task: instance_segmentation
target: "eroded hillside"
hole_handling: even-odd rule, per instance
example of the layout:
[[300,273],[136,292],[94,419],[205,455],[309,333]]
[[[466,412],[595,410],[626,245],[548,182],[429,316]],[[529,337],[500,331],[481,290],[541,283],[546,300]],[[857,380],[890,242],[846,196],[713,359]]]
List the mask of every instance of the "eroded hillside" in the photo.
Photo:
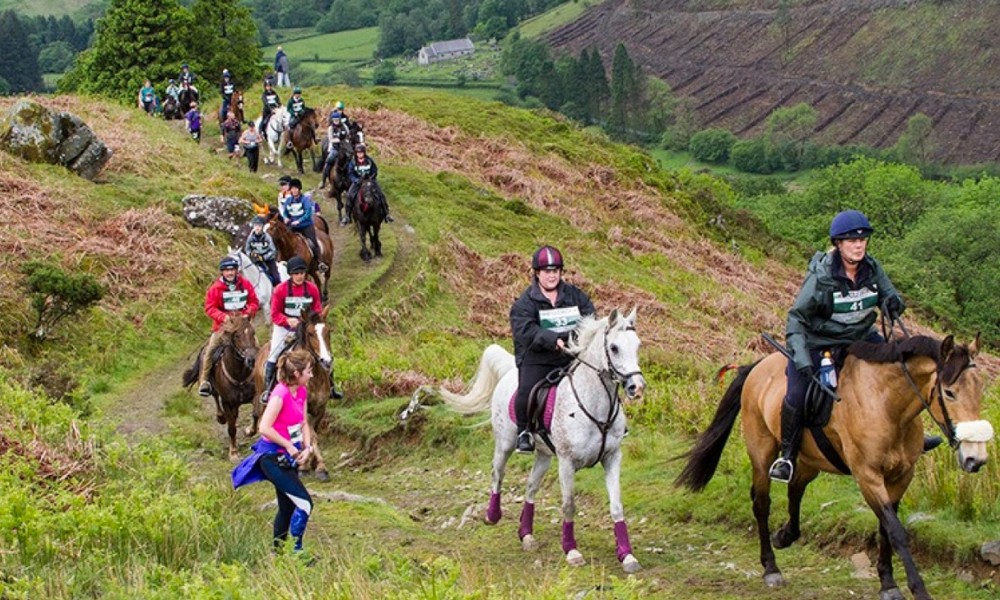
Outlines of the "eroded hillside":
[[907,0],[808,0],[790,3],[787,9],[777,0],[720,0],[716,2],[609,0],[547,36],[555,48],[575,54],[587,46],[599,47],[608,65],[616,44],[623,40],[634,60],[646,66],[651,73],[666,80],[679,95],[694,97],[702,125],[727,128],[742,136],[761,134],[765,119],[776,108],[805,102],[816,108],[820,116],[814,131],[815,140],[835,144],[861,144],[883,148],[895,143],[910,117],[920,112],[930,116],[934,125],[934,158],[956,164],[1000,160],[1000,132],[995,125],[1000,119],[1000,36],[993,25],[1000,21],[1000,5],[983,0],[960,0],[945,3]]

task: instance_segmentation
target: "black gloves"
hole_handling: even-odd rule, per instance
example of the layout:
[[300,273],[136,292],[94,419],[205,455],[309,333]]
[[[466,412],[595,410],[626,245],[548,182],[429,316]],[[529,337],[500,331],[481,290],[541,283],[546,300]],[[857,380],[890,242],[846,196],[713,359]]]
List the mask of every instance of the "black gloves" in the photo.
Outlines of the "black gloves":
[[887,315],[891,320],[895,320],[899,318],[904,309],[903,303],[899,297],[894,295],[886,299],[884,305]]

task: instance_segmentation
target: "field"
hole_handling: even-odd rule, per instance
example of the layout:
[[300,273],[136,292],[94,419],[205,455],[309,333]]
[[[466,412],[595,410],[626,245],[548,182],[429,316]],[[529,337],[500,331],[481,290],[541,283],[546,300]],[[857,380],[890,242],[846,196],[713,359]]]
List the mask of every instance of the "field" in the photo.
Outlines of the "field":
[[741,136],[759,135],[773,109],[808,102],[821,116],[812,134],[816,141],[829,144],[860,144],[884,149],[896,142],[911,117],[921,112],[933,119],[934,160],[951,163],[976,163],[1000,160],[1000,132],[991,124],[1000,119],[1000,101],[996,99],[997,77],[990,65],[997,60],[996,32],[988,24],[1000,19],[1000,6],[971,0],[945,3],[889,1],[876,10],[846,1],[798,3],[783,16],[773,3],[716,2],[707,10],[684,0],[636,5],[628,0],[614,0],[543,36],[557,48],[577,55],[584,47],[599,47],[608,64],[618,42],[625,43],[633,59],[645,66],[650,73],[667,81],[678,95],[694,97],[702,126],[726,128]]
[[517,28],[523,37],[534,38],[543,35],[556,28],[571,22],[592,6],[598,4],[598,0],[573,0],[561,4],[545,12],[520,23]]
[[[357,67],[373,61],[378,35],[378,27],[369,28],[297,38],[293,40],[279,43],[292,61],[298,61],[298,68],[314,73],[325,73],[332,69],[345,66]],[[263,48],[263,55],[272,62],[278,44]],[[292,75],[294,80],[295,74],[294,69]]]
[[[174,124],[148,118],[134,109],[75,98],[42,99],[81,116],[116,151],[98,185],[0,154],[0,184],[45,208],[45,217],[11,210],[10,236],[0,259],[0,307],[9,317],[0,333],[0,546],[0,594],[10,598],[466,598],[775,599],[874,597],[879,581],[858,555],[873,557],[874,520],[850,478],[823,476],[804,499],[804,539],[778,556],[790,584],[776,591],[762,585],[747,490],[750,481],[742,442],[735,433],[713,483],[700,495],[682,493],[669,485],[681,467],[675,460],[709,419],[722,392],[713,379],[719,364],[761,357],[760,330],[777,331],[801,277],[801,256],[785,264],[780,241],[761,239],[753,223],[726,209],[726,188],[705,174],[663,171],[643,152],[543,114],[431,91],[394,88],[310,88],[310,104],[326,109],[342,97],[365,129],[397,222],[383,227],[386,256],[368,265],[361,262],[351,228],[336,228],[331,317],[336,374],[348,398],[330,405],[322,445],[332,469],[332,482],[305,479],[317,503],[305,543],[317,562],[311,567],[268,550],[274,493],[266,483],[232,492],[221,427],[213,422],[214,405],[179,387],[179,377],[209,329],[200,307],[227,236],[185,224],[179,201],[187,193],[223,194],[263,202],[274,199],[277,168],[251,175],[219,153],[213,124],[198,147]],[[625,439],[624,503],[642,573],[625,577],[617,560],[600,469],[579,474],[577,534],[588,565],[569,569],[559,547],[558,486],[551,472],[539,497],[538,552],[521,552],[515,527],[528,460],[512,458],[504,490],[504,521],[492,528],[478,521],[487,496],[491,435],[481,416],[462,418],[432,403],[407,424],[396,417],[421,385],[463,386],[487,343],[508,344],[509,302],[527,285],[527,257],[542,241],[558,245],[568,257],[567,278],[590,291],[600,313],[638,305],[643,371],[651,386],[642,403],[627,405],[631,434]],[[937,598],[984,600],[997,596],[997,576],[976,556],[981,542],[1000,538],[1000,486],[995,459],[978,475],[960,475],[947,448],[924,457],[902,509],[922,573]],[[94,272],[111,290],[102,305],[68,324],[48,346],[27,342],[32,317],[19,287],[18,264],[35,257]],[[997,358],[983,355],[976,362],[990,378],[985,417],[998,421]],[[745,225],[722,233],[713,217]],[[776,493],[773,524],[786,502]],[[319,175],[306,173],[306,188],[314,190]]]
[[40,15],[60,17],[64,15],[75,16],[79,14],[85,14],[89,16],[94,16],[96,7],[101,3],[96,0],[33,0],[29,2],[22,0],[0,0],[0,11],[13,10],[17,11],[19,15],[34,16]]

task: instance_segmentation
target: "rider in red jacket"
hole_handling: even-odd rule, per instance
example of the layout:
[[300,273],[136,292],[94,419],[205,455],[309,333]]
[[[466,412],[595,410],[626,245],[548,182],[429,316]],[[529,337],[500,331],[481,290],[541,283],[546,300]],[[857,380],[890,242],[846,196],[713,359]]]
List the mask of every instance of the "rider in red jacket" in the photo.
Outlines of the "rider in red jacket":
[[204,311],[213,321],[213,332],[202,354],[199,391],[200,396],[211,396],[212,389],[208,379],[213,364],[212,356],[222,341],[222,336],[218,333],[223,323],[230,315],[241,314],[252,320],[260,306],[252,284],[238,273],[238,263],[236,259],[228,255],[218,263],[221,275],[209,288],[205,298]]

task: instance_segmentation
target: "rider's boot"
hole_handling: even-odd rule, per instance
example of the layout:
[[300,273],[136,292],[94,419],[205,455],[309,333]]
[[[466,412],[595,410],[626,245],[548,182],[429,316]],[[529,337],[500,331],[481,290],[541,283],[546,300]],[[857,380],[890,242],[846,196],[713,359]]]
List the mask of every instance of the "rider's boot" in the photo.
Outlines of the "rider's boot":
[[527,426],[519,426],[519,432],[517,437],[516,450],[519,453],[534,453],[534,441],[533,434]]
[[275,382],[276,374],[276,364],[269,361],[265,363],[264,388],[259,399],[260,404],[266,404],[269,399],[270,393]]
[[198,392],[200,396],[207,397],[212,395],[212,384],[208,381],[213,365],[213,356],[221,341],[221,336],[213,334],[210,338],[203,351],[199,374],[199,387]]
[[329,174],[331,169],[331,163],[325,163],[323,168],[321,184],[318,189],[325,189],[327,182],[329,178]]
[[769,475],[771,479],[778,482],[789,483],[794,475],[794,469],[802,434],[801,411],[789,404],[786,399],[782,406],[781,415],[781,456],[770,466]]
[[924,434],[923,443],[923,452],[925,453],[930,451],[934,449],[943,443],[943,438],[939,436],[935,436]]

